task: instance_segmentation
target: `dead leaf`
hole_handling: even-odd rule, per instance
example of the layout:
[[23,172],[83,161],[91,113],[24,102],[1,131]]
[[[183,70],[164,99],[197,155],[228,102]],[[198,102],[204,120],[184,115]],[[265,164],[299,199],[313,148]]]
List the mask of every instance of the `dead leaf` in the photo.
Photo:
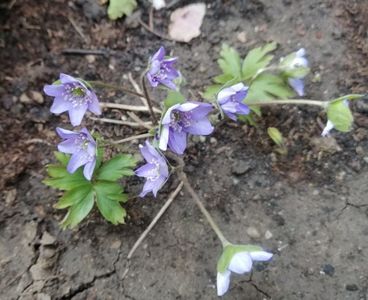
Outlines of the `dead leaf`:
[[170,20],[171,22],[169,26],[169,36],[174,40],[184,42],[188,42],[194,38],[200,36],[200,28],[202,24],[204,15],[205,15],[206,7],[204,3],[197,3],[195,4],[191,4],[176,10],[171,14]]

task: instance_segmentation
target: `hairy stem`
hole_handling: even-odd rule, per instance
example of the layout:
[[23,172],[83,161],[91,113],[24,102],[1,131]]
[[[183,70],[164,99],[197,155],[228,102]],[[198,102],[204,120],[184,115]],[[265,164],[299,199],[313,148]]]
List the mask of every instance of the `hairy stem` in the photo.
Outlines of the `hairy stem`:
[[127,88],[112,84],[106,83],[99,81],[89,81],[87,82],[93,86],[105,88],[117,90],[121,91],[128,94],[134,95],[140,97],[144,97],[142,94],[138,93]]
[[146,98],[149,109],[151,116],[152,121],[154,125],[157,125],[157,119],[155,115],[153,110],[153,106],[151,98],[150,98],[148,90],[146,84],[145,80],[145,76],[146,72],[144,72],[141,76],[141,84],[143,91],[145,99]]

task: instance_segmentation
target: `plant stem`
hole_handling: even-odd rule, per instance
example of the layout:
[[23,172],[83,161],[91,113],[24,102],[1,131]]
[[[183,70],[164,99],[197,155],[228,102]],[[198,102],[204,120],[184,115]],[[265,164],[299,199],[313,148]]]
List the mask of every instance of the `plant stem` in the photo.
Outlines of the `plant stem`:
[[187,177],[185,172],[182,170],[185,164],[182,158],[176,155],[169,152],[165,152],[166,156],[176,161],[176,163],[179,165],[175,167],[180,179],[184,183],[184,187],[191,196],[202,213],[221,242],[223,247],[231,244],[225,237],[212,217],[208,211],[203,204],[200,198],[191,185]]
[[88,83],[97,87],[107,88],[117,90],[140,97],[145,97],[141,94],[131,90],[117,85],[105,83],[100,81],[88,81]]
[[132,136],[129,137],[124,139],[113,141],[110,143],[117,144],[118,144],[134,140],[145,138],[151,137],[153,135],[149,133],[144,133],[146,134],[143,134]]
[[141,78],[141,83],[144,95],[145,99],[146,98],[149,109],[151,116],[153,124],[153,125],[157,125],[157,120],[155,115],[153,109],[152,101],[149,95],[149,94],[145,81],[145,77],[146,71],[142,73]]
[[287,104],[306,105],[319,106],[323,108],[327,108],[329,101],[325,101],[306,99],[286,99],[284,100],[270,100],[255,102],[247,102],[244,104],[251,105],[274,105],[281,104],[279,105]]

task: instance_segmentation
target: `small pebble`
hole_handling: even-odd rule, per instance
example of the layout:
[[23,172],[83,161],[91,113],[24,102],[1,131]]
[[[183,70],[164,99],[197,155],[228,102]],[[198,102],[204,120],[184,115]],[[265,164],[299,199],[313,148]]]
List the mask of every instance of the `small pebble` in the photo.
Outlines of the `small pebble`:
[[333,276],[335,272],[335,268],[330,264],[327,264],[323,266],[321,273],[324,274],[325,274],[332,277]]
[[265,235],[264,235],[266,240],[268,240],[272,238],[273,236],[273,234],[268,230],[266,230]]
[[28,104],[32,102],[31,98],[25,93],[22,93],[19,99],[21,103],[26,103]]
[[349,291],[355,291],[359,290],[358,286],[355,284],[347,284],[346,286],[346,290]]
[[30,95],[33,101],[39,104],[43,104],[44,102],[44,98],[42,94],[40,92],[36,91],[32,91],[31,90]]
[[252,238],[260,238],[261,235],[260,234],[258,230],[254,227],[248,227],[246,231],[249,237],[250,236]]

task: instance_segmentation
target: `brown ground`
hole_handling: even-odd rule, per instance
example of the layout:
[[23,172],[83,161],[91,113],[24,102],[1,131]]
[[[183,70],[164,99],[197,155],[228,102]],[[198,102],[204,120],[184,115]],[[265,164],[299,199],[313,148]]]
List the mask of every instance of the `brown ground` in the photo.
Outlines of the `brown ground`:
[[[215,299],[216,261],[222,249],[190,198],[184,195],[179,196],[133,257],[127,278],[121,279],[126,266],[126,256],[130,248],[160,208],[177,181],[173,177],[158,198],[134,199],[128,205],[129,220],[126,225],[116,226],[107,224],[96,212],[75,231],[61,231],[58,224],[64,213],[53,209],[58,193],[44,186],[41,181],[45,174],[44,166],[51,161],[57,140],[53,129],[67,119],[49,115],[50,99],[36,94],[62,71],[90,79],[99,79],[129,85],[126,75],[130,71],[136,79],[143,69],[150,54],[163,44],[180,58],[180,68],[188,82],[188,87],[196,96],[218,71],[215,63],[222,42],[227,42],[244,54],[251,48],[273,39],[281,44],[278,55],[303,47],[307,49],[313,72],[307,84],[308,98],[327,99],[346,93],[367,91],[368,59],[368,5],[366,1],[294,0],[243,0],[209,1],[201,37],[186,45],[158,39],[133,22],[121,21],[114,23],[107,20],[102,10],[91,11],[93,0],[71,1],[56,0],[50,1],[18,0],[10,10],[6,2],[0,4],[0,62],[1,132],[0,155],[2,201],[0,205],[0,299]],[[205,200],[206,205],[232,242],[259,243],[276,253],[271,263],[257,265],[251,278],[234,276],[226,299],[368,299],[368,184],[368,106],[363,102],[354,105],[356,124],[350,134],[335,134],[329,145],[318,137],[326,117],[316,109],[287,107],[267,109],[257,128],[223,125],[217,129],[212,139],[193,143],[188,151],[186,170],[194,187]],[[287,139],[289,153],[285,158],[275,154],[266,133],[267,126],[277,126]],[[97,124],[88,123],[108,137],[128,136],[134,132],[129,128]],[[66,48],[105,49],[106,55],[84,56],[62,54]],[[175,7],[155,14],[156,29],[163,31],[167,27],[168,16],[173,9],[191,1],[181,1]],[[116,100],[129,103],[138,100],[121,94],[99,93],[103,101]],[[129,191],[134,196],[140,188],[140,180],[132,179]],[[84,38],[77,33],[68,18],[73,20],[83,30]],[[147,7],[140,2],[142,17],[147,19]],[[313,75],[320,73],[322,82],[312,83]],[[246,41],[239,41],[238,34],[246,32]],[[121,117],[121,112],[105,112],[112,115]]]

